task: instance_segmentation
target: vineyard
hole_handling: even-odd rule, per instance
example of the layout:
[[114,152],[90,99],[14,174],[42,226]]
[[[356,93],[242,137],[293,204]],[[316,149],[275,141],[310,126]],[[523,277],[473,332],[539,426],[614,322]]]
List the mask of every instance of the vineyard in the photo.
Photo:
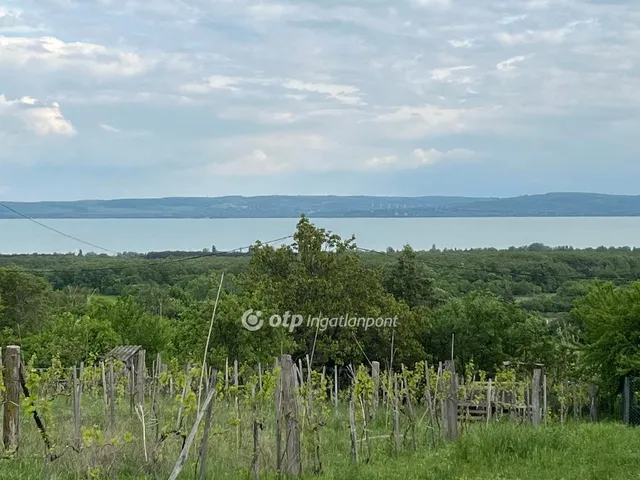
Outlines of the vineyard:
[[[37,358],[20,359],[20,347],[7,347],[4,357],[2,401],[4,408],[2,466],[0,478],[255,478],[322,475],[330,472],[369,468],[378,462],[421,452],[437,453],[455,440],[457,444],[475,436],[478,428],[505,428],[506,424],[523,431],[551,429],[580,421],[597,422],[596,388],[565,379],[548,378],[543,369],[533,366],[530,375],[506,366],[491,378],[467,364],[464,376],[458,375],[452,362],[435,365],[420,362],[410,368],[400,365],[384,370],[376,360],[367,365],[312,369],[310,356],[295,361],[285,354],[268,366],[246,365],[230,360],[219,368],[199,365],[180,365],[175,359],[164,364],[161,356],[149,361],[141,348],[123,362],[108,357],[68,369],[55,360],[48,369],[37,368]],[[10,471],[28,473],[11,476]]]

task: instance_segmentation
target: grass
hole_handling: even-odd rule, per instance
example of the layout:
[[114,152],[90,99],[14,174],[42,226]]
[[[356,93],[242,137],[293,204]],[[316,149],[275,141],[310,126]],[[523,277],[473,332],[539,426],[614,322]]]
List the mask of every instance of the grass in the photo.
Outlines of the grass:
[[[467,426],[455,442],[439,442],[436,448],[430,445],[430,432],[422,422],[416,429],[417,450],[412,450],[411,441],[403,442],[402,452],[394,454],[389,435],[392,423],[384,408],[379,409],[370,425],[373,449],[368,462],[365,444],[360,445],[360,465],[353,465],[350,453],[349,429],[347,412],[342,409],[336,414],[331,407],[327,412],[327,424],[321,429],[323,474],[316,476],[312,475],[309,454],[305,446],[311,435],[303,434],[304,478],[346,480],[365,479],[502,480],[640,479],[640,431],[617,423],[549,425],[537,429],[507,421]],[[117,431],[112,432],[104,425],[105,417],[99,398],[86,397],[83,401],[83,426],[97,425],[107,439],[131,432],[135,440],[117,448],[90,448],[79,454],[69,450],[59,459],[49,465],[47,475],[58,480],[92,478],[142,479],[167,478],[180,451],[180,441],[176,438],[167,440],[161,459],[153,467],[144,458],[141,437],[141,425],[136,416],[131,416],[125,401],[119,404]],[[234,405],[223,400],[217,403],[214,412],[214,427],[209,443],[208,479],[248,479],[250,475],[252,437],[250,427],[252,416],[249,407],[241,407],[241,437],[238,444]],[[25,415],[22,419],[20,453],[17,458],[0,460],[0,480],[45,478],[42,441],[31,419]],[[275,451],[272,406],[264,405],[265,428],[261,433],[260,452],[261,478],[274,478]],[[68,397],[56,400],[55,440],[59,446],[73,438],[73,421]],[[180,478],[195,478],[196,443]],[[152,424],[146,428],[150,452],[155,437],[154,428]],[[167,406],[165,423],[173,423]],[[359,422],[358,439],[362,434],[362,426]],[[408,420],[403,416],[403,432]],[[192,425],[193,414],[186,425]]]
[[95,294],[93,296],[94,299],[98,300],[98,299],[106,301],[110,303],[116,303],[118,296],[111,295]]

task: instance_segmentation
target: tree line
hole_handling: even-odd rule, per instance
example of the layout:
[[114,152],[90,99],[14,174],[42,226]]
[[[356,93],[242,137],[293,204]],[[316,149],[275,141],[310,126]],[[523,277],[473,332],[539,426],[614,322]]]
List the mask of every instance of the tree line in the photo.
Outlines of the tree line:
[[[498,371],[506,362],[528,371],[535,364],[564,377],[596,382],[611,396],[617,393],[623,376],[640,372],[640,251],[627,248],[578,250],[569,248],[552,249],[539,244],[506,250],[416,251],[406,245],[401,251],[361,252],[354,237],[346,239],[315,226],[303,215],[289,245],[275,246],[258,242],[245,254],[203,253],[201,257],[168,252],[148,255],[25,255],[0,257],[0,345],[18,344],[44,367],[55,357],[68,365],[100,356],[118,344],[143,345],[150,359],[157,353],[187,361],[202,355],[219,289],[208,360],[211,365],[223,365],[227,358],[266,363],[283,352],[302,357],[313,350],[317,365],[367,364],[369,358],[387,362],[387,366],[447,360],[453,355],[460,368],[471,363],[490,374]],[[346,313],[362,317],[398,317],[397,325],[372,328],[331,326],[322,332],[304,324],[292,331],[266,326],[257,331],[245,330],[240,319],[249,308],[265,316],[287,312],[308,316],[336,317]]]

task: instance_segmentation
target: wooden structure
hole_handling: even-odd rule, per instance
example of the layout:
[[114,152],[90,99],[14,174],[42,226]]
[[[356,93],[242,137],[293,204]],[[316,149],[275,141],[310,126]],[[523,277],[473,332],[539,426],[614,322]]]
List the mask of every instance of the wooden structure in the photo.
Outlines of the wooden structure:
[[128,345],[124,346],[120,346],[116,347],[109,352],[104,356],[104,360],[106,361],[110,360],[122,362],[126,365],[127,370],[130,370],[136,366],[136,359],[138,352],[142,350],[142,346],[138,345]]

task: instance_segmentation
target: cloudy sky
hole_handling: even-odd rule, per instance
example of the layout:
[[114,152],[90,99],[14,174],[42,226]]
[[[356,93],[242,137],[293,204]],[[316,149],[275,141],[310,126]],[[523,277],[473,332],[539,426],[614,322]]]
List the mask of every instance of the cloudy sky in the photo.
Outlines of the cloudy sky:
[[594,191],[608,193],[639,193],[640,161],[640,2],[619,0],[322,0],[294,1],[225,0],[0,0],[0,200],[31,200],[195,195],[320,194],[436,195],[506,196],[554,191]]

